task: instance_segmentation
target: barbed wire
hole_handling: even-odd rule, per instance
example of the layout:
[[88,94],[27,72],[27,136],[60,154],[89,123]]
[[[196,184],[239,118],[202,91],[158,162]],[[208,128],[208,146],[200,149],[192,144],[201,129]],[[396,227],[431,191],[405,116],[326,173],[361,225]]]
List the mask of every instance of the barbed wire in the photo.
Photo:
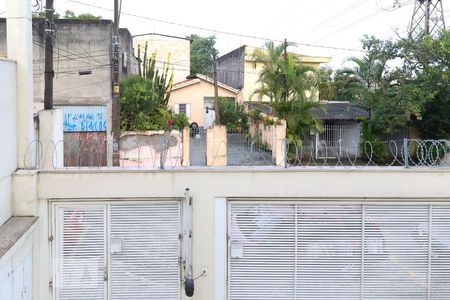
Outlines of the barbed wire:
[[369,141],[357,142],[350,140],[344,140],[340,139],[332,142],[323,140],[318,141],[311,141],[306,143],[286,142],[285,146],[286,162],[288,167],[307,167],[311,166],[318,167],[409,167],[450,167],[450,140],[426,140],[412,139],[392,140],[374,143]]
[[[184,153],[188,148],[182,143],[191,143],[183,139],[183,133],[176,131],[157,134],[129,133],[121,138],[120,146],[120,168],[176,169],[191,167],[191,157],[192,151],[204,151],[205,160],[204,166],[219,166],[219,162],[226,162],[223,166],[268,166],[290,168],[305,168],[309,167],[324,168],[344,168],[397,167],[412,168],[416,167],[445,168],[450,168],[450,140],[431,140],[411,139],[391,140],[384,142],[357,141],[340,139],[335,141],[315,140],[296,142],[285,140],[277,151],[283,155],[282,161],[277,163],[273,153],[272,146],[262,141],[261,137],[253,135],[247,130],[229,130],[225,139],[210,141],[215,144],[212,152],[207,150],[208,140],[204,144],[205,149],[190,149],[190,153]],[[26,169],[96,168],[112,167],[113,140],[94,133],[79,139],[52,141],[35,140],[29,144],[22,159]],[[206,158],[208,152],[212,153],[212,157]],[[206,134],[200,138],[206,139]]]

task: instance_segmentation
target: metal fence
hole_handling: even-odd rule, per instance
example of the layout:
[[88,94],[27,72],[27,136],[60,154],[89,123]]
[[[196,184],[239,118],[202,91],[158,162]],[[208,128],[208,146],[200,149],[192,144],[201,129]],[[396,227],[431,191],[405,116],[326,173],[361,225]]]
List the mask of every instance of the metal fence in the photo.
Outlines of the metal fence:
[[272,153],[270,148],[269,150],[269,145],[265,144],[258,135],[254,136],[251,135],[248,130],[227,130],[227,166],[267,166],[272,164]]
[[315,159],[320,158],[324,159],[331,158],[335,158],[349,155],[352,156],[359,156],[360,151],[360,147],[359,143],[353,141],[358,141],[361,134],[361,128],[360,124],[356,123],[352,125],[324,125],[324,130],[322,133],[315,135],[315,148],[316,152],[314,153]]

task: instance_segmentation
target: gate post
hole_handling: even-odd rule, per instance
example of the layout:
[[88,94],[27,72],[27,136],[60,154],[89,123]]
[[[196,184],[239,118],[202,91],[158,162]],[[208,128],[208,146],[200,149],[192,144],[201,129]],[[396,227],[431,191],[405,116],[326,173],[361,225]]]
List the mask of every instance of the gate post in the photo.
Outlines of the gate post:
[[404,138],[403,141],[403,145],[404,159],[405,167],[408,168],[409,168],[409,154],[408,139]]
[[207,129],[206,139],[207,153],[207,167],[214,166],[227,166],[227,131],[225,126],[221,125],[217,125]]

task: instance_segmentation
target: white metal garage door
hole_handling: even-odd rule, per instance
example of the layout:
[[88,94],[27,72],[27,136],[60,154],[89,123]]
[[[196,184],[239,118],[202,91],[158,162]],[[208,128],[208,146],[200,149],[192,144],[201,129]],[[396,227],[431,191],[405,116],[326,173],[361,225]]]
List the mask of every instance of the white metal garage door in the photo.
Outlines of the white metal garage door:
[[60,300],[87,299],[91,300],[102,299],[122,300],[135,299],[153,299],[180,300],[180,268],[179,264],[180,250],[180,202],[160,202],[162,203],[128,204],[104,204],[92,205],[66,204],[56,205],[55,248],[56,259],[55,270],[55,299]]
[[327,204],[306,204],[288,203],[282,204],[246,202],[230,202],[229,217],[229,300],[268,299],[450,299],[450,206],[437,205]]

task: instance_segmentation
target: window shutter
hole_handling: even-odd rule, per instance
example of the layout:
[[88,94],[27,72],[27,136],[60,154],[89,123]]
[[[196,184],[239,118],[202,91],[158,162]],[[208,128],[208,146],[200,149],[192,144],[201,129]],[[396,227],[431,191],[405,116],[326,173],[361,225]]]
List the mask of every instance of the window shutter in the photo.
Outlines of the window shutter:
[[296,205],[297,242],[296,255],[296,281],[295,285],[296,299],[360,299],[361,293],[361,240],[362,226],[361,205]]
[[186,104],[186,115],[187,117],[191,117],[191,104]]
[[450,206],[437,205],[433,205],[430,212],[432,216],[431,241],[432,255],[430,255],[431,263],[431,272],[430,277],[431,291],[431,295],[430,299],[449,299],[450,291]]
[[110,212],[110,244],[116,244],[116,247],[110,247],[110,252],[116,249],[119,244],[119,251],[110,254],[110,283],[111,299],[143,299],[180,300],[180,269],[179,265],[180,247],[179,235],[180,231],[180,210],[178,201],[172,203],[140,205],[111,205]]
[[[428,242],[428,206],[424,205],[417,206],[393,205],[366,205],[365,209],[364,266],[364,279],[363,283],[364,291],[364,299],[427,299]],[[424,229],[420,234],[420,228]]]
[[100,207],[82,208],[58,207],[57,214],[57,252],[58,266],[56,282],[56,299],[61,300],[83,299],[90,300],[104,300],[105,298],[105,235],[105,206]]
[[229,255],[229,300],[262,299],[266,300],[291,299],[448,299],[450,294],[450,206],[429,204],[414,205],[408,204],[399,205],[373,204],[303,204],[289,203],[277,205],[273,204],[230,202],[228,231],[230,236]]
[[231,217],[229,226],[231,255],[230,256],[230,300],[277,299],[294,299],[295,261],[295,222],[294,205],[283,205],[231,204]]
[[175,104],[174,108],[174,112],[175,114],[179,114],[179,104]]

